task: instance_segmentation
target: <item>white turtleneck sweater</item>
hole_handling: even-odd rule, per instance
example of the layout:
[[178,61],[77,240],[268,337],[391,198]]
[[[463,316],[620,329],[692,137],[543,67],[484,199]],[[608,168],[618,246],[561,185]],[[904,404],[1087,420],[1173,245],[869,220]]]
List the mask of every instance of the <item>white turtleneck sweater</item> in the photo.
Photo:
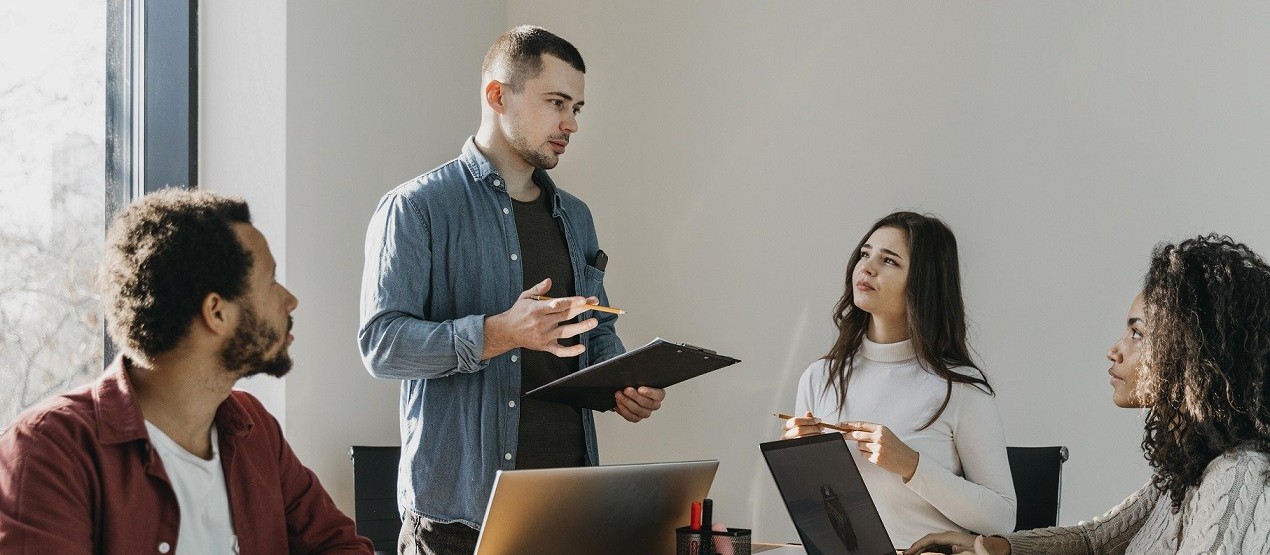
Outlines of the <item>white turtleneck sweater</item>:
[[[822,359],[812,364],[801,377],[795,406],[800,416],[809,411],[825,422],[864,421],[886,425],[899,439],[920,454],[917,470],[908,482],[862,458],[856,448],[851,450],[893,544],[903,550],[928,533],[952,530],[989,535],[1010,533],[1015,525],[1016,499],[1007,457],[1001,420],[993,397],[978,386],[954,383],[948,405],[932,426],[918,430],[938,409],[947,391],[947,382],[921,366],[910,341],[880,345],[865,338],[855,360],[844,410],[837,411],[837,391],[832,387],[826,389],[829,362]],[[953,370],[967,375],[981,375],[973,368],[957,368]]]

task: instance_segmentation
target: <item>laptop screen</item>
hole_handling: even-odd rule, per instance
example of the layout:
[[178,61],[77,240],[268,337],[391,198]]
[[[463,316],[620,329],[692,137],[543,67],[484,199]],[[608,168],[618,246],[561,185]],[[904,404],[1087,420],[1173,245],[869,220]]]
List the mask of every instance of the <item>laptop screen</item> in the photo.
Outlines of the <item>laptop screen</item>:
[[761,448],[792,520],[809,555],[893,555],[895,550],[849,450],[851,448],[840,434],[834,433],[760,444]]
[[673,555],[675,548],[675,528],[688,524],[691,502],[706,497],[718,466],[718,461],[698,461],[506,471],[498,471],[478,540],[477,555],[589,554],[622,555]]

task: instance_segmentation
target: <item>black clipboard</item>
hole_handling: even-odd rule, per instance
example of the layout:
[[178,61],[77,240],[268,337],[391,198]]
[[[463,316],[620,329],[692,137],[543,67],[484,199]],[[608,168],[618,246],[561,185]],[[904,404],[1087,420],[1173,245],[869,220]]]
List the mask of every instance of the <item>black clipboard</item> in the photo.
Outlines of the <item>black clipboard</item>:
[[685,344],[676,344],[657,338],[644,346],[570,374],[526,393],[525,397],[572,405],[598,411],[613,410],[616,406],[615,393],[626,387],[650,386],[663,389],[683,381],[738,363],[739,359],[717,354],[713,351]]

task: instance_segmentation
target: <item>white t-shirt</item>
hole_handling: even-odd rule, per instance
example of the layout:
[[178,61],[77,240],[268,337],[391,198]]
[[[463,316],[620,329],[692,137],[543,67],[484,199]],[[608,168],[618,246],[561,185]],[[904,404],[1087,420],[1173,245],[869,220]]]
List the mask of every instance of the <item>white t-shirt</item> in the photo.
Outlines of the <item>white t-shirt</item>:
[[[822,359],[812,364],[801,377],[795,406],[799,417],[809,411],[826,422],[865,421],[885,425],[903,442],[921,454],[917,468],[910,482],[865,460],[852,443],[855,460],[894,545],[903,550],[927,533],[953,530],[985,535],[1009,533],[1014,529],[1017,503],[1006,453],[1003,429],[994,398],[975,385],[954,383],[948,405],[932,426],[918,430],[938,409],[947,391],[947,382],[920,365],[910,341],[880,345],[865,338],[855,360],[844,408],[838,412],[836,388],[827,388],[828,362]],[[974,369],[955,368],[958,373],[979,375]]]
[[205,460],[187,451],[154,425],[147,421],[146,425],[151,441],[160,457],[178,502],[180,518],[175,555],[236,555],[239,551],[230,511],[224,473],[219,454],[217,427],[212,426],[209,433],[213,454],[211,460]]

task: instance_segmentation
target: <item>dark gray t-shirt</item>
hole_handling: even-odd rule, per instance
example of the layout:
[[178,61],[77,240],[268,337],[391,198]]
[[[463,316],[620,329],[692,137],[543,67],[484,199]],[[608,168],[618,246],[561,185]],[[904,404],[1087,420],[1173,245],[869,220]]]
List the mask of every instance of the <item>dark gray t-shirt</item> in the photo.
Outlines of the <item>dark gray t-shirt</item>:
[[[586,452],[581,411],[573,406],[521,397],[516,465],[517,469],[583,466]],[[525,290],[549,277],[553,286],[546,296],[565,297],[575,295],[572,263],[563,231],[551,212],[551,196],[544,191],[534,202],[513,201],[514,216],[520,241],[524,286]],[[562,358],[547,352],[521,349],[521,394],[578,370],[578,357]],[[561,340],[562,345],[575,345],[579,340],[575,337]]]

